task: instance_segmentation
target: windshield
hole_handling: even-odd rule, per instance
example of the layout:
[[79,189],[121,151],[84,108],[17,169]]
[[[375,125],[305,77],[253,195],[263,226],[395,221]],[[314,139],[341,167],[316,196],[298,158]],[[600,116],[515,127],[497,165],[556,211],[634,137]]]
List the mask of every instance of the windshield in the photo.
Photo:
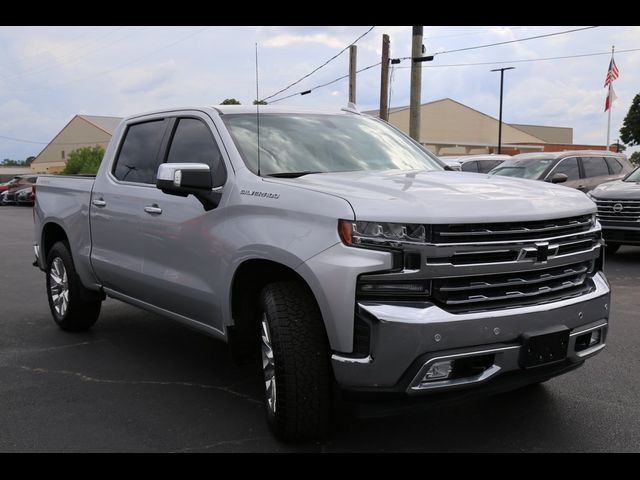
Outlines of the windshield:
[[[261,175],[274,175],[301,172],[333,172],[394,169],[409,170],[443,170],[441,164],[428,153],[402,134],[381,122],[368,117],[351,115],[295,114],[260,114],[260,165]],[[246,165],[252,172],[257,173],[256,114],[231,114],[222,116]]]
[[630,174],[625,179],[625,181],[630,182],[640,182],[640,167],[639,167]]
[[532,179],[538,179],[554,160],[552,159],[530,159],[526,160],[516,160],[506,161],[489,172],[491,174],[513,177]]

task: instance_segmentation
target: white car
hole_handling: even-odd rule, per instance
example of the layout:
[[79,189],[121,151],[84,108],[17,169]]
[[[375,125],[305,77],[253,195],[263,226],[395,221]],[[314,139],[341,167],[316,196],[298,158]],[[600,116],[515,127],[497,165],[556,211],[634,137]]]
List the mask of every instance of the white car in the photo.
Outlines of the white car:
[[491,170],[512,157],[510,155],[500,154],[481,154],[477,155],[471,155],[452,157],[440,157],[444,162],[455,170],[476,173],[487,173]]

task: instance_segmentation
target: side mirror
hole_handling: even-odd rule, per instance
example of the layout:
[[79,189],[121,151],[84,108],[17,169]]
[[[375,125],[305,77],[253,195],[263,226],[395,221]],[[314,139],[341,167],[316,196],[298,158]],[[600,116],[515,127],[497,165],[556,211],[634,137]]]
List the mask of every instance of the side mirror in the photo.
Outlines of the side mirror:
[[215,191],[213,188],[210,169],[208,165],[197,163],[166,163],[160,165],[157,172],[157,176],[156,187],[166,194],[186,197],[191,194],[195,196],[202,204],[207,211],[217,207],[222,195],[220,191]]
[[554,184],[563,183],[567,181],[569,177],[565,174],[561,173],[555,173],[549,180],[550,182]]

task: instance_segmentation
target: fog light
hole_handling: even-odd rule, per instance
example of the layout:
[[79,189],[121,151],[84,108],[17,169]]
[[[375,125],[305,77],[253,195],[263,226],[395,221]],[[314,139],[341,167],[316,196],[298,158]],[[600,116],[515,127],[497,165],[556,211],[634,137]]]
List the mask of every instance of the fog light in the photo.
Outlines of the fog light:
[[446,360],[433,363],[425,375],[423,381],[429,381],[445,379],[451,376],[453,369],[453,360]]
[[589,347],[593,346],[599,343],[600,343],[601,337],[601,330],[599,329],[591,332],[591,337],[589,343]]

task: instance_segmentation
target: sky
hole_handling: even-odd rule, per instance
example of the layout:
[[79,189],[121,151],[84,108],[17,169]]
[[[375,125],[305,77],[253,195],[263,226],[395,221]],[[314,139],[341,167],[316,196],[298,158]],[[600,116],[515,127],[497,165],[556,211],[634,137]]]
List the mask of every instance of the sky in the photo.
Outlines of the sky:
[[[248,105],[256,98],[255,47],[258,43],[260,98],[265,98],[308,74],[365,33],[371,26],[255,27],[83,26],[39,27],[0,27],[0,157],[20,160],[38,153],[75,114],[122,116],[168,107],[214,105],[231,96]],[[489,47],[452,52],[456,50],[582,28],[587,26],[424,26],[425,55],[435,55],[434,61],[422,63],[422,103],[448,97],[497,118],[499,107],[499,74],[490,69],[513,66],[517,68],[505,72],[503,117],[504,122],[569,127],[574,128],[574,143],[605,144],[607,123],[604,81],[609,66],[611,46],[615,46],[619,77],[613,84],[617,96],[611,118],[611,143],[619,137],[619,129],[635,95],[640,93],[640,26],[608,26]],[[391,58],[411,56],[411,26],[377,26],[358,41],[357,69],[380,62],[382,33],[391,36]],[[347,106],[348,80],[344,79],[303,96],[296,95],[277,104],[306,107],[339,108]],[[298,84],[270,100],[322,85],[348,73],[348,50]],[[357,75],[357,105],[362,111],[379,107],[380,69],[379,65]],[[409,104],[410,64],[406,59],[394,68],[391,84],[391,107]],[[592,54],[604,55],[526,62],[519,61]]]

